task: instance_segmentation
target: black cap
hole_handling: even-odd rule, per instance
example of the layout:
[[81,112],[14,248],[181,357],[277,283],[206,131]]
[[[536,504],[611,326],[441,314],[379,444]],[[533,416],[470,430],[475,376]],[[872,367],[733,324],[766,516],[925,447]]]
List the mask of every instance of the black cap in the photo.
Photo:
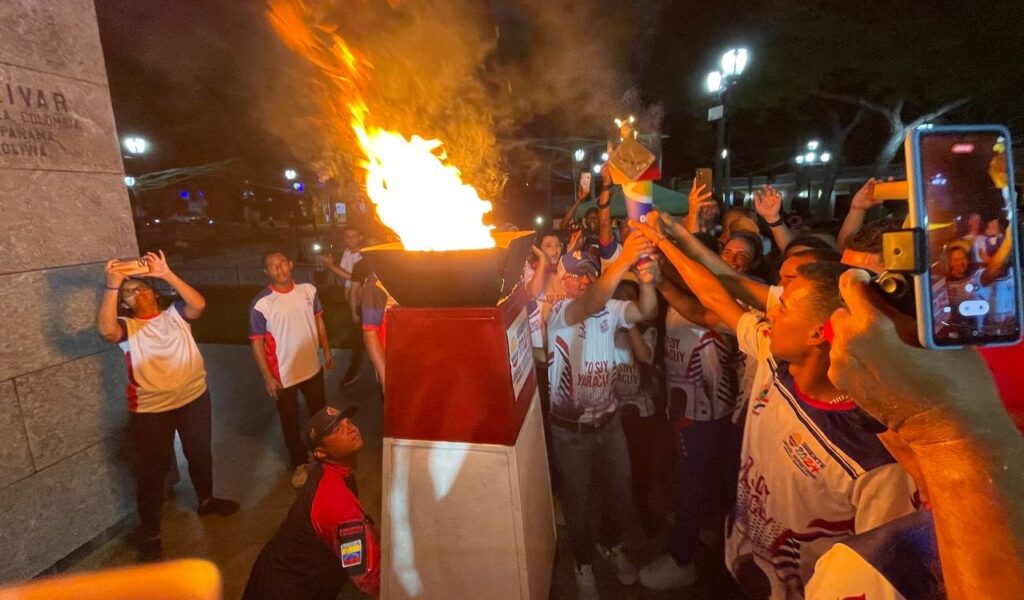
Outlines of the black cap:
[[342,420],[351,417],[357,413],[359,408],[358,405],[351,404],[341,409],[329,406],[322,409],[315,414],[310,418],[307,442],[310,449],[314,449],[318,446],[321,439],[334,431]]

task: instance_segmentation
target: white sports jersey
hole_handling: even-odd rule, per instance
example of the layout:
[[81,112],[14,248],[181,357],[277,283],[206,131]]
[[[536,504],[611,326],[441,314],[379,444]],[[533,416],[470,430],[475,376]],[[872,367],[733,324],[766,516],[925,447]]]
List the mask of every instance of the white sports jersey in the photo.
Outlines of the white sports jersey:
[[[640,417],[649,417],[654,413],[655,407],[650,391],[644,383],[638,361],[635,357],[630,344],[628,329],[619,329],[615,335],[614,377],[613,375],[614,395],[620,404],[632,404],[638,407]],[[648,334],[653,333],[656,337],[656,332],[653,328],[644,333],[645,341],[653,350],[653,341]]]
[[726,563],[735,576],[750,557],[771,583],[773,598],[786,598],[786,588],[799,590],[808,581],[818,558],[836,542],[913,512],[916,489],[910,477],[885,450],[876,434],[882,427],[847,402],[831,405],[800,394],[784,362],[777,362],[771,355],[767,323],[751,312],[741,316],[737,329],[739,348],[758,362],[744,430],[736,504],[727,528]]
[[320,369],[318,332],[315,317],[323,312],[315,287],[311,284],[296,283],[288,292],[279,292],[269,285],[256,295],[250,306],[250,339],[264,339],[267,362],[272,374],[280,381],[283,387],[290,387],[313,377]]
[[197,398],[207,389],[204,362],[192,335],[190,326],[183,316],[184,302],[177,302],[151,319],[126,317],[118,319],[124,328],[124,335],[119,345],[125,355],[128,378],[126,393],[129,412],[152,413],[164,412],[178,408]]
[[629,302],[610,299],[605,307],[578,324],[570,326],[565,323],[565,311],[572,301],[565,299],[552,306],[548,324],[548,370],[550,386],[551,414],[565,420],[589,423],[615,411],[617,405],[613,392],[614,340],[617,329],[627,326],[625,315]]
[[[737,355],[735,340],[732,336],[706,329],[691,322],[670,307],[666,315],[665,356],[666,381],[670,399],[672,418],[684,417],[691,420],[704,421],[714,420],[731,414],[736,405],[738,393],[736,365]],[[682,406],[671,398],[686,398]],[[683,397],[677,391],[682,389]]]
[[865,533],[836,544],[818,560],[813,576],[807,585],[805,599],[810,600],[945,600],[941,566],[931,511],[921,510]]

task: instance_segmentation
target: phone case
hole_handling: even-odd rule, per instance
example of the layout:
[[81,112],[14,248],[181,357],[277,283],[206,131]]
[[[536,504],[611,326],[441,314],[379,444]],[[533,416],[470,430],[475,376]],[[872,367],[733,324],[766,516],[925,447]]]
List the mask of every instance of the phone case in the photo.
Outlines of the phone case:
[[[945,126],[923,125],[907,133],[905,140],[905,153],[907,169],[908,202],[910,227],[928,231],[928,219],[923,186],[923,175],[920,171],[921,161],[915,161],[914,157],[919,155],[921,135],[929,133],[962,132],[982,132],[989,131],[1003,136],[1008,140],[1012,138],[1007,128],[999,125],[967,125]],[[933,334],[934,326],[933,301],[930,282],[930,263],[924,273],[914,276],[918,337],[922,346],[934,350],[962,349],[964,345],[945,345],[936,343]],[[1013,229],[1015,235],[1012,256],[1014,272],[1020,277],[1019,255],[1020,251],[1019,226]],[[1007,160],[1007,176],[1010,197],[1015,199],[1013,165],[1011,160]],[[1015,202],[1009,202],[1011,224],[1018,225],[1017,208]],[[983,345],[990,347],[1015,345],[1021,341],[1019,337],[1016,341],[994,342],[984,342]],[[1017,297],[1017,317],[1019,322],[1024,311],[1020,293]],[[926,235],[925,252],[929,252],[927,247],[928,241]],[[931,261],[930,256],[926,256],[926,261]],[[1008,158],[1012,158],[1008,147]]]

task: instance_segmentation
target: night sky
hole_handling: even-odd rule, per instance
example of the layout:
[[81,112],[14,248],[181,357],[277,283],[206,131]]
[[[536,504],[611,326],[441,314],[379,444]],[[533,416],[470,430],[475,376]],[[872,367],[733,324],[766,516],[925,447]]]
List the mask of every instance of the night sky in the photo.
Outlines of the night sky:
[[[1007,123],[1016,135],[1024,124],[1024,77],[1014,25],[1024,22],[1024,3],[986,0],[969,3],[947,1],[766,1],[674,2],[661,0],[585,1],[494,0],[480,3],[500,38],[484,69],[530,59],[543,36],[578,35],[579,56],[560,57],[554,68],[577,75],[568,85],[619,99],[630,88],[637,108],[663,115],[665,176],[690,176],[693,168],[713,164],[714,134],[705,114],[714,101],[703,89],[704,76],[717,66],[717,57],[732,44],[749,47],[752,59],[747,72],[730,93],[733,175],[774,174],[791,168],[791,158],[806,139],[831,137],[833,125],[848,123],[856,114],[854,106],[821,98],[819,92],[839,93],[890,106],[902,99],[906,121],[957,98],[970,101],[947,118],[956,122],[985,121]],[[95,0],[115,113],[121,135],[142,134],[154,144],[153,154],[130,167],[138,172],[239,158],[230,176],[278,185],[282,167],[306,164],[296,155],[291,123],[303,91],[295,76],[303,68],[279,42],[265,20],[263,3],[240,0]],[[560,107],[556,98],[539,114],[523,117],[498,136],[503,140],[585,138],[606,139],[615,109],[583,111],[588,118],[579,118],[578,97]],[[870,164],[891,130],[882,115],[868,112],[852,132],[843,150],[844,164]],[[527,172],[512,160],[506,165],[513,179]],[[563,10],[567,29],[549,26],[561,17],[549,9]],[[550,168],[563,174],[568,163],[549,162]],[[532,20],[549,18],[548,32]]]

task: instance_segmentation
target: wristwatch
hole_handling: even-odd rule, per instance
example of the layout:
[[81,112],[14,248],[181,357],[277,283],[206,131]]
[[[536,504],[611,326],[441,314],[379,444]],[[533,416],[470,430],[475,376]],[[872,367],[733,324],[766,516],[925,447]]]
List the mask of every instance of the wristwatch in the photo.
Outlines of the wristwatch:
[[784,225],[784,221],[780,216],[777,221],[767,223],[769,227],[776,227]]

